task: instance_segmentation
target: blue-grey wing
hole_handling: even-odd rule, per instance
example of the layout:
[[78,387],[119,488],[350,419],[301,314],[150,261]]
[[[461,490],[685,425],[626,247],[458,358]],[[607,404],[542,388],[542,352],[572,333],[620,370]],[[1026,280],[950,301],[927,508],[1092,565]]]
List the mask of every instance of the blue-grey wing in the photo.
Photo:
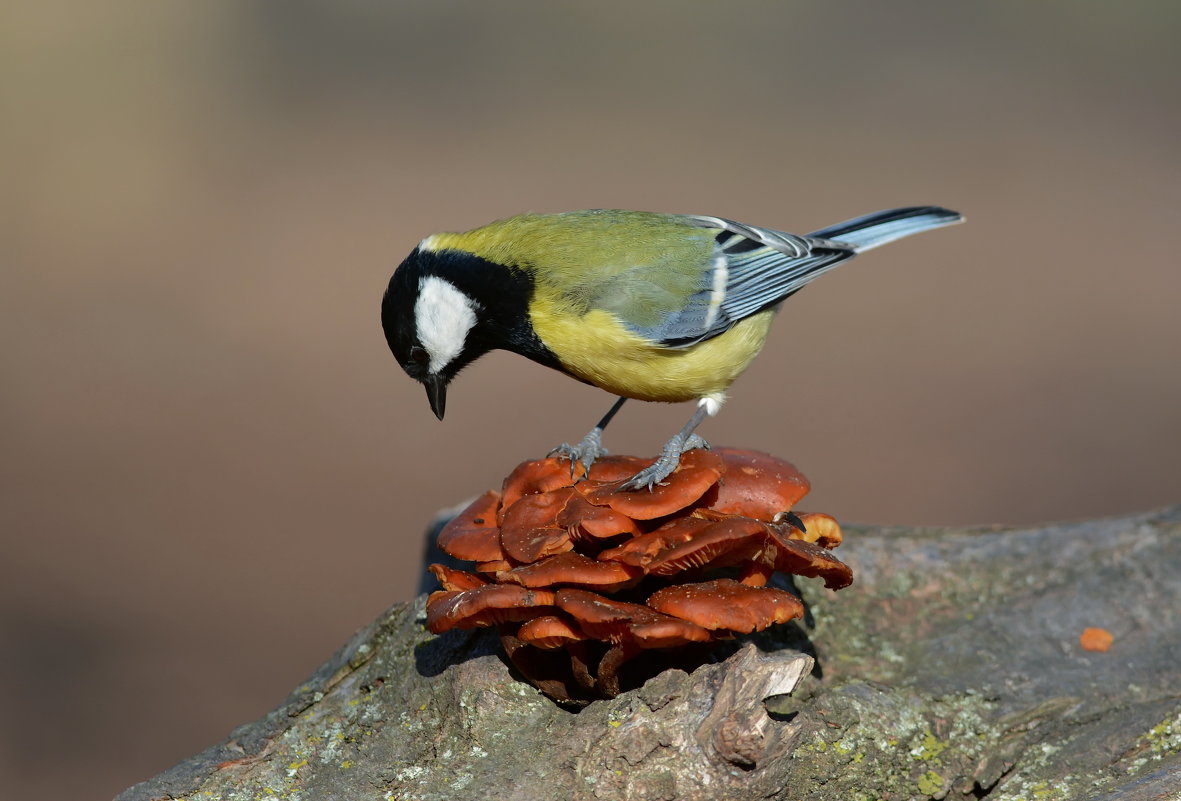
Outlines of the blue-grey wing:
[[912,234],[962,221],[962,215],[937,206],[892,209],[856,218],[804,236],[800,236],[709,216],[687,216],[683,218],[692,225],[717,230],[712,261],[702,273],[698,288],[682,309],[665,317],[660,324],[636,332],[669,348],[683,348],[723,333],[743,319],[779,303],[811,281],[860,252]]
[[698,289],[681,310],[666,317],[661,324],[638,333],[671,348],[683,348],[723,333],[742,319],[778,303],[818,275],[855,254],[855,247],[836,242],[795,235],[746,225],[715,217],[689,217],[690,221],[702,227],[718,229],[711,264],[703,272]]

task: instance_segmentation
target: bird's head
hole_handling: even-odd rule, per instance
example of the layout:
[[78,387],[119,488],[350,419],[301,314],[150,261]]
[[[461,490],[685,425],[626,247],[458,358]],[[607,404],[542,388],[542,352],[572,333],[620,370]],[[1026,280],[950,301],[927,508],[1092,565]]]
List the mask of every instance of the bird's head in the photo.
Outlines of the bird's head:
[[392,277],[382,301],[382,323],[387,342],[396,359],[408,375],[425,386],[432,411],[441,421],[444,417],[448,384],[460,370],[490,349],[485,337],[480,335],[484,310],[479,302],[449,279],[433,254],[417,249],[402,262]]

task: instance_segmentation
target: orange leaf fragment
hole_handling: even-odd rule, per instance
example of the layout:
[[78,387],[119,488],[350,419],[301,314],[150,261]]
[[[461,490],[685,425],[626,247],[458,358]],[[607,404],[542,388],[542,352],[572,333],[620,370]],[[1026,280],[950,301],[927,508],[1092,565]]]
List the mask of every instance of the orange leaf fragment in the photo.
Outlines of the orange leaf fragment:
[[1107,652],[1110,648],[1114,640],[1114,636],[1108,631],[1102,628],[1097,628],[1089,627],[1084,629],[1080,637],[1080,644],[1083,649],[1088,651]]

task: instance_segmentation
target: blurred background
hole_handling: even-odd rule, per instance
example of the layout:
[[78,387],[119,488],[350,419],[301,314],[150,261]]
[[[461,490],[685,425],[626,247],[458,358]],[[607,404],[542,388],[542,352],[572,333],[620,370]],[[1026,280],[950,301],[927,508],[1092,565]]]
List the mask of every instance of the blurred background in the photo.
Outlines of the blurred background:
[[[519,212],[611,207],[712,214],[801,233],[882,207],[935,203],[965,212],[969,223],[888,246],[826,277],[787,303],[763,354],[702,433],[716,443],[761,448],[794,460],[816,486],[807,506],[855,523],[1017,524],[1127,513],[1181,500],[1181,325],[1179,103],[1181,7],[1174,3],[700,2],[492,3],[110,2],[10,5],[0,30],[0,453],[0,784],[11,799],[106,798],[218,740],[274,705],[357,628],[415,592],[423,529],[438,510],[496,485],[517,462],[581,437],[611,402],[607,395],[504,353],[479,361],[452,386],[446,424],[434,420],[421,387],[400,373],[379,331],[378,304],[391,271],[426,233],[464,229]],[[606,437],[615,451],[651,455],[691,409],[639,404],[626,407]]]

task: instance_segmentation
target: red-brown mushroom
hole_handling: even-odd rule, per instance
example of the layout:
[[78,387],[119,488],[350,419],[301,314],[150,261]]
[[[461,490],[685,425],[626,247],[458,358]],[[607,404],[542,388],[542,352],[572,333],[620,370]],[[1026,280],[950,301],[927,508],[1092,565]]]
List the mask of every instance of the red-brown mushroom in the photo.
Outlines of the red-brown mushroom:
[[555,601],[554,593],[546,590],[532,590],[516,585],[488,584],[474,589],[455,591],[437,591],[429,596],[427,604],[427,624],[430,631],[437,634],[455,628],[470,628],[495,625],[507,622],[517,622],[551,612]]
[[709,507],[715,511],[748,517],[770,522],[778,515],[791,509],[810,489],[809,481],[791,463],[760,452],[719,447],[715,452],[723,459],[725,472],[719,484],[717,499]]
[[768,532],[775,547],[772,558],[774,569],[783,572],[808,577],[823,577],[827,589],[841,589],[852,583],[853,577],[851,568],[822,547],[814,543],[790,538],[781,533],[777,526],[768,526]]
[[502,510],[506,510],[511,507],[523,496],[549,492],[553,490],[574,485],[575,479],[570,472],[568,461],[552,457],[542,459],[527,461],[517,466],[504,481],[501,493],[503,497]]
[[633,519],[608,507],[593,505],[580,495],[575,494],[568,501],[557,517],[557,524],[565,529],[576,539],[607,539],[623,535],[635,536],[640,534],[640,529]]
[[486,585],[488,581],[476,575],[448,567],[441,564],[432,564],[427,569],[436,577],[444,591],[457,591],[471,589]]
[[731,517],[712,523],[684,542],[657,553],[646,566],[653,575],[670,576],[686,570],[708,566],[717,567],[729,566],[751,560],[765,548],[767,525],[756,520],[740,517]]
[[549,492],[526,495],[515,502],[504,511],[500,535],[501,546],[506,554],[519,563],[529,563],[548,555],[569,551],[573,546],[568,530],[556,524],[558,516],[574,493],[571,488],[559,488]]
[[649,597],[647,605],[656,610],[694,623],[706,629],[749,633],[802,616],[804,611],[802,602],[792,594],[775,588],[747,586],[731,579],[720,579],[693,584],[676,585],[659,590]]
[[676,470],[661,483],[648,492],[620,491],[619,486],[623,481],[606,483],[596,486],[590,482],[579,487],[592,504],[605,505],[636,520],[651,520],[669,515],[693,505],[719,480],[723,469],[722,459],[711,452],[703,450],[694,450],[685,454]]
[[613,592],[633,585],[641,578],[643,571],[638,568],[618,562],[600,561],[575,552],[567,552],[544,558],[538,561],[496,574],[496,581],[504,583],[512,583],[532,588],[571,586],[596,589],[600,591]]
[[[542,648],[536,643],[527,642],[502,627],[500,639],[506,655],[526,679],[548,697],[561,702],[583,702],[591,700],[585,690],[594,688],[594,680],[584,668],[580,677],[574,667],[574,652],[582,653],[582,643],[575,639],[564,647]],[[579,693],[575,687],[582,687],[585,691]]]
[[516,637],[528,644],[541,649],[556,649],[587,639],[585,635],[570,623],[560,617],[553,615],[545,615],[525,622],[516,633]]
[[497,510],[501,495],[490,490],[479,497],[443,527],[436,542],[442,550],[455,558],[480,562],[504,559],[505,555],[501,548],[499,532],[497,525]]
[[562,589],[555,592],[555,599],[559,608],[573,619],[581,630],[596,639],[609,642],[613,645],[600,661],[596,674],[596,687],[609,698],[619,693],[618,671],[621,665],[642,649],[670,648],[691,643],[704,643],[712,639],[709,632],[696,624],[657,612],[646,606],[612,600],[588,591],[572,589]]
[[[609,456],[596,461],[586,476],[571,476],[569,459],[547,458],[522,464],[505,480],[502,496],[492,491],[479,498],[442,531],[439,544],[450,554],[475,561],[475,573],[442,566],[431,567],[444,589],[428,599],[428,626],[437,633],[455,627],[496,626],[511,662],[536,686],[555,699],[580,703],[619,692],[621,667],[642,651],[676,650],[766,628],[800,616],[803,604],[793,594],[765,586],[775,571],[822,578],[830,589],[848,585],[853,577],[850,568],[827,551],[841,542],[840,525],[826,514],[792,512],[792,506],[808,491],[808,482],[790,463],[759,453],[723,449],[686,453],[679,468],[651,492],[619,492],[618,485],[650,461]],[[701,656],[689,650],[675,656],[638,659],[627,670],[636,677],[674,661],[689,663]]]
[[798,519],[805,526],[805,531],[801,534],[798,530],[786,533],[788,537],[794,539],[798,538],[810,542],[814,542],[824,548],[831,549],[841,544],[843,537],[839,523],[832,516],[821,513],[798,513]]
[[711,520],[695,517],[676,518],[654,531],[633,538],[618,546],[601,552],[598,556],[599,560],[617,561],[646,568],[658,554],[690,540],[698,533],[713,524]]
[[646,460],[638,457],[622,455],[606,455],[597,459],[591,467],[589,474],[586,478],[591,482],[591,486],[597,486],[601,484],[621,481],[631,477],[638,471],[652,463],[651,459]]
[[474,570],[480,574],[493,574],[497,572],[508,570],[516,565],[506,557],[502,559],[482,562],[477,562],[474,566]]

